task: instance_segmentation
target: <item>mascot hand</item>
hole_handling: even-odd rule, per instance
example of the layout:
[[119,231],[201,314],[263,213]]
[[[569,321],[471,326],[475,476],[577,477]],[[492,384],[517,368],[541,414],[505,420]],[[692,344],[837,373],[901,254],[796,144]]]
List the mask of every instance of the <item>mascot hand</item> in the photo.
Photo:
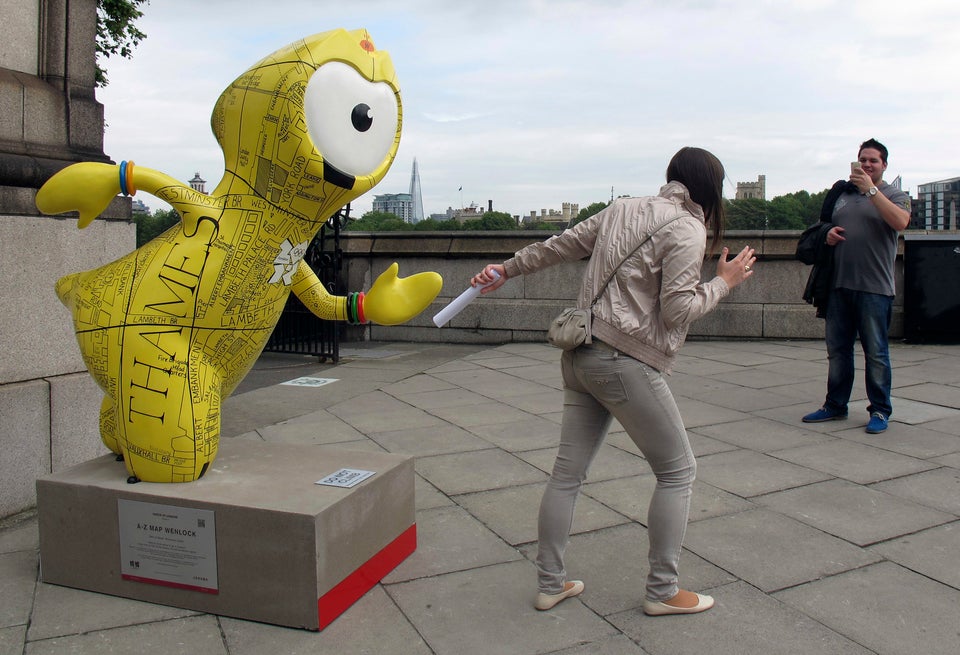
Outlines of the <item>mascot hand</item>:
[[398,278],[398,264],[395,262],[379,276],[365,296],[363,304],[363,312],[367,320],[382,325],[396,325],[409,320],[427,308],[442,289],[442,277],[434,272],[419,273],[406,278]]
[[36,207],[45,214],[57,214],[72,211],[78,211],[80,215],[78,226],[83,228],[104,211],[120,190],[119,166],[92,162],[83,162],[68,166],[54,175],[41,187],[36,196]]

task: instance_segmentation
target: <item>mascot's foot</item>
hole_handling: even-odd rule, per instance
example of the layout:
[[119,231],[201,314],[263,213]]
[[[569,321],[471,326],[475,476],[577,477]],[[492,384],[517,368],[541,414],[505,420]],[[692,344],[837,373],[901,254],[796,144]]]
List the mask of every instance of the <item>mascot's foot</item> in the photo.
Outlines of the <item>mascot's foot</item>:
[[115,461],[119,462],[123,462],[124,460],[124,456],[121,454],[117,454],[115,460]]
[[130,484],[135,484],[140,482],[141,480],[137,477],[132,475],[127,478],[127,483]]

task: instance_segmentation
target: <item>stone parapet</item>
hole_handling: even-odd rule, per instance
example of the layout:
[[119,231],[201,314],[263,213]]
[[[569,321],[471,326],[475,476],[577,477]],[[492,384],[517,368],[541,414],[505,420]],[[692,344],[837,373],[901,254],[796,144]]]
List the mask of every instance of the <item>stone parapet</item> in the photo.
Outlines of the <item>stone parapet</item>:
[[[465,232],[343,233],[343,245],[347,285],[351,290],[368,289],[377,275],[395,261],[399,263],[401,277],[424,271],[438,271],[445,281],[440,295],[425,312],[404,325],[355,328],[347,332],[347,340],[406,341],[441,341],[465,343],[496,343],[543,340],[550,320],[565,307],[573,304],[586,266],[584,261],[568,263],[510,281],[493,295],[477,299],[438,331],[431,317],[465,289],[471,277],[486,264],[502,262],[525,245],[549,238],[550,232],[520,231],[516,232]],[[823,320],[816,318],[815,309],[801,299],[811,269],[794,258],[800,231],[728,231],[722,243],[735,253],[748,244],[757,250],[756,275],[747,283],[734,289],[716,311],[691,325],[690,338],[729,338],[823,339]],[[891,336],[899,339],[903,333],[903,274],[901,241],[896,268],[897,290]],[[715,274],[716,254],[703,266],[706,280]]]

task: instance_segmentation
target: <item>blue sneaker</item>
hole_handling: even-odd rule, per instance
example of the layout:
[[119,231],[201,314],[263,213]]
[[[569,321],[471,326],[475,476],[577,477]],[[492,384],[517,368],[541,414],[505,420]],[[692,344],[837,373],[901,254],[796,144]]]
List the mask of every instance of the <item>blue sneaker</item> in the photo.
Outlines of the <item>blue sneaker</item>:
[[822,407],[816,411],[802,417],[802,421],[808,423],[815,423],[833,420],[847,419],[847,413],[836,412],[825,407]]
[[883,433],[888,427],[888,418],[879,412],[872,412],[868,423],[866,427],[866,433],[873,434]]

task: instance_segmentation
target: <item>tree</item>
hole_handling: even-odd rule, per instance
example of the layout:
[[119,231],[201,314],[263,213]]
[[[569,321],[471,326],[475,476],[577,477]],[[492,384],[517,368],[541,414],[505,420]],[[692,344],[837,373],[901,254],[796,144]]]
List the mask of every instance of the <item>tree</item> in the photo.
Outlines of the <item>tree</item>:
[[412,230],[413,226],[405,222],[398,216],[392,213],[379,211],[369,211],[361,216],[361,218],[347,223],[344,228],[345,231],[393,231]]
[[738,200],[725,200],[726,224],[724,228],[734,230],[765,230],[767,219],[767,201],[759,198],[747,198]]
[[607,202],[595,202],[580,210],[577,216],[569,223],[568,228],[598,213],[607,207],[611,203]]
[[518,228],[517,222],[509,213],[488,211],[483,214],[480,219],[474,219],[465,221],[463,225],[465,230],[514,230]]
[[95,75],[96,86],[103,87],[109,83],[102,60],[114,55],[118,55],[124,58],[131,58],[134,48],[147,36],[135,26],[134,22],[143,16],[140,6],[150,0],[97,0],[97,30],[96,45],[97,61]]
[[806,227],[803,221],[803,203],[795,193],[773,198],[768,204],[767,211],[767,221],[765,229],[776,230],[802,230]]
[[154,211],[152,215],[148,213],[135,213],[133,219],[136,226],[136,231],[137,235],[136,242],[137,247],[142,246],[180,221],[180,217],[176,210],[172,208],[166,210],[160,209]]

